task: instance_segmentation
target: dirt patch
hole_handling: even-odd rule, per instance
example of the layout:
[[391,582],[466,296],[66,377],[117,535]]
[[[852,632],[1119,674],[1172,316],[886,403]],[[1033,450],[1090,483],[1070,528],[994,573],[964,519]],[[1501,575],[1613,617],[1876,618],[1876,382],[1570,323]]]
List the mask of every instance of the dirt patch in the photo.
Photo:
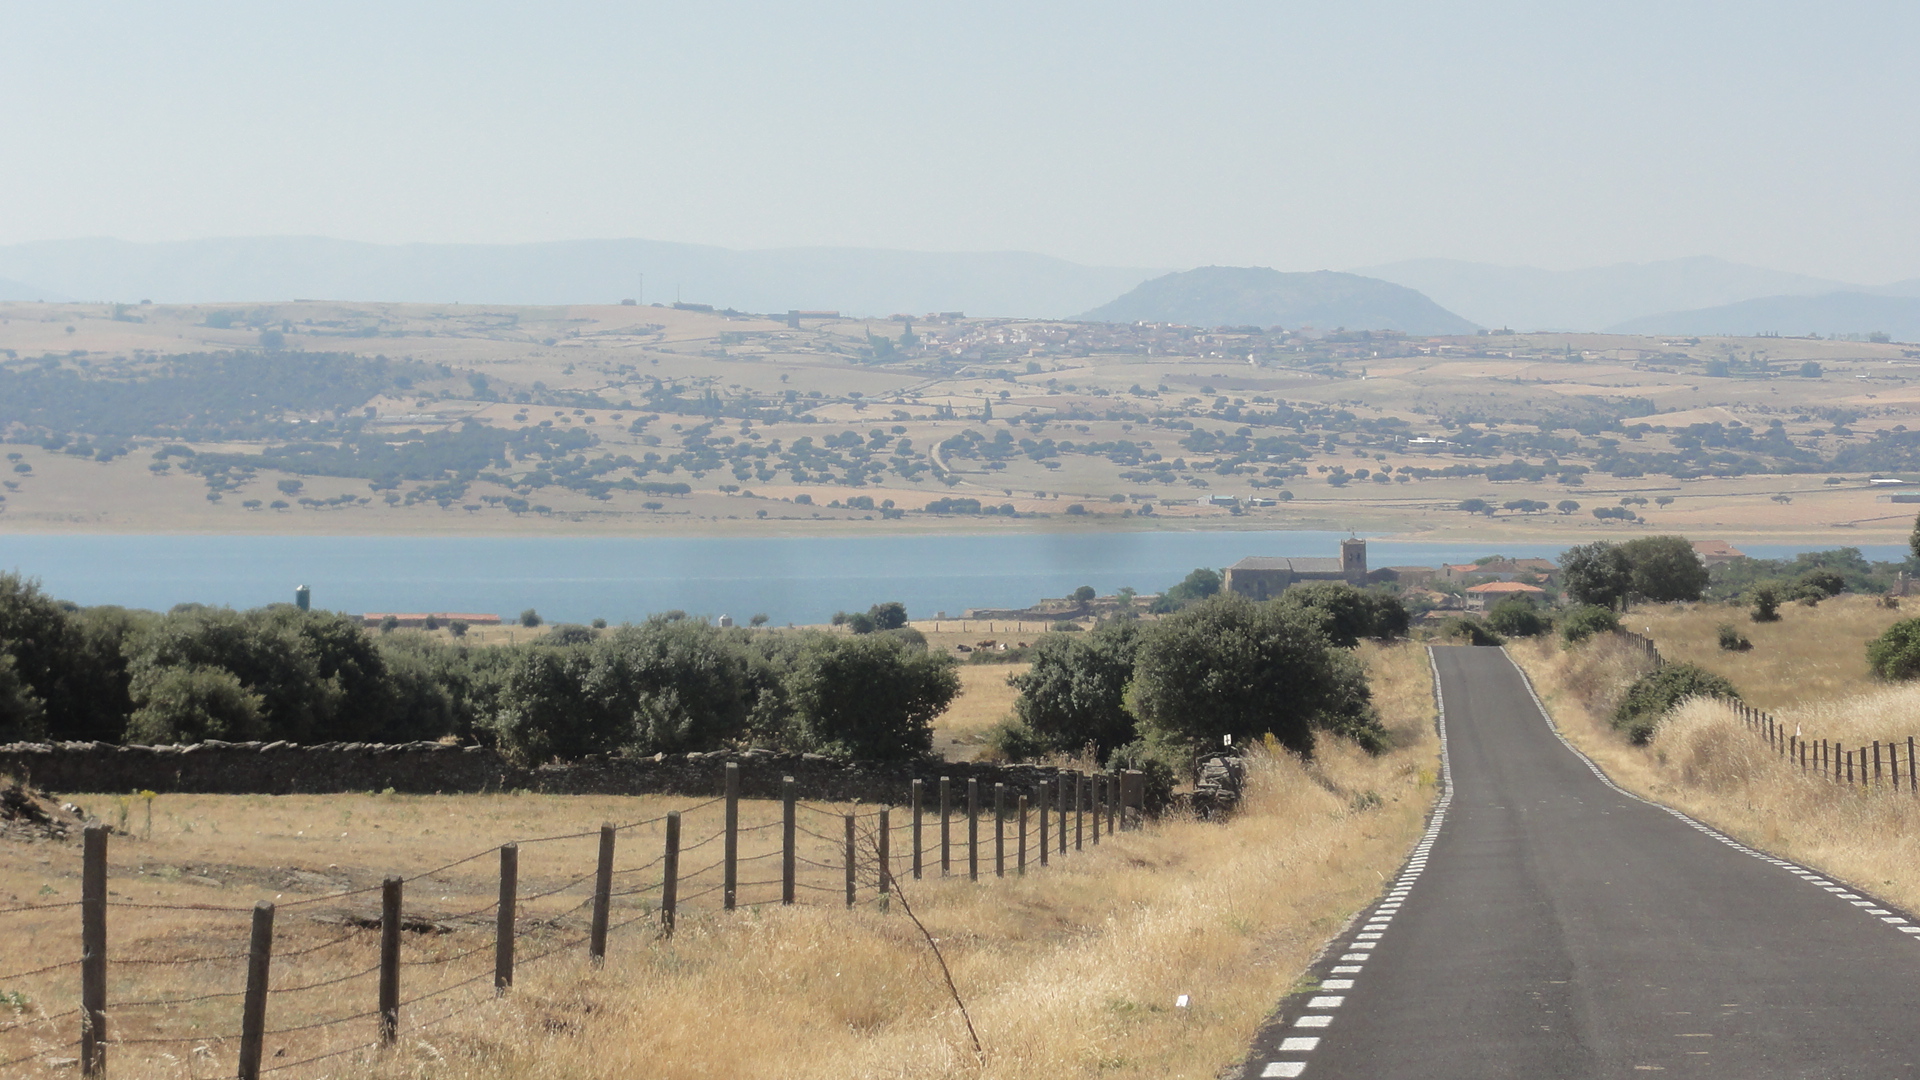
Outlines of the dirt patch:
[[14,780],[0,789],[0,839],[34,842],[76,842],[86,819],[78,807],[60,802],[41,791]]

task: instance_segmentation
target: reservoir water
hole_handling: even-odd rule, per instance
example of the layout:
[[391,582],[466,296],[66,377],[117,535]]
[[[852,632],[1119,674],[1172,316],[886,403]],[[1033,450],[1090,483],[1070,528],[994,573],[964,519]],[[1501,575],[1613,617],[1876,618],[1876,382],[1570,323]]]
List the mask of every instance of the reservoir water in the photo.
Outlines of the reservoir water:
[[[837,610],[863,610],[877,601],[900,600],[917,619],[974,607],[1017,607],[1088,584],[1104,595],[1125,586],[1156,593],[1199,566],[1220,568],[1249,555],[1334,556],[1343,534],[1330,532],[1146,531],[797,538],[502,538],[23,535],[0,535],[0,567],[40,579],[50,594],[85,605],[108,604],[163,610],[185,601],[243,608],[291,600],[296,585],[309,585],[316,607],[359,613],[453,611],[513,615],[533,607],[550,621],[633,620],[673,608],[708,616],[767,614],[775,624],[823,622]],[[1557,557],[1565,544],[1459,544],[1373,540],[1369,546],[1369,565],[1434,565],[1492,555]],[[1743,545],[1754,556],[1781,557],[1813,546]],[[1871,559],[1905,559],[1902,545],[1867,545],[1862,550]]]

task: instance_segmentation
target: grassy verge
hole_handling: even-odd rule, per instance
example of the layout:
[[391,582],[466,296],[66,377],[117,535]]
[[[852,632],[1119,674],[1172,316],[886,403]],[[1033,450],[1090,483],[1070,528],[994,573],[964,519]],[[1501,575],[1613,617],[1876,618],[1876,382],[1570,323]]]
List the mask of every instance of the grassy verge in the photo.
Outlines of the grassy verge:
[[[1723,707],[1702,700],[1683,704],[1661,722],[1648,746],[1631,746],[1605,722],[1615,699],[1643,664],[1635,650],[1603,638],[1569,652],[1550,640],[1516,643],[1508,651],[1530,676],[1564,734],[1628,790],[1679,809],[1748,843],[1813,867],[1910,909],[1920,909],[1920,870],[1911,857],[1912,838],[1920,832],[1920,802],[1905,792],[1851,790],[1801,773],[1773,754]],[[1877,687],[1849,676],[1843,651],[1860,652],[1860,643],[1803,624],[1798,663],[1804,671],[1828,671],[1831,678],[1811,685],[1814,702],[1774,707],[1789,729],[1854,745],[1872,739],[1903,738],[1920,730],[1920,687]],[[1739,680],[1753,669],[1704,655],[1698,660],[1731,676],[1744,693],[1748,684]],[[1835,621],[1854,617],[1842,608]]]
[[[1879,606],[1878,598],[1847,595],[1810,607],[1795,603],[1782,605],[1778,622],[1755,623],[1746,608],[1706,603],[1645,606],[1621,617],[1624,628],[1650,634],[1668,660],[1692,662],[1729,677],[1750,704],[1771,711],[1842,699],[1879,686],[1867,668],[1864,645],[1893,623],[1920,613],[1913,601],[1892,609]],[[1751,641],[1750,651],[1727,651],[1718,646],[1717,627],[1729,624]]]
[[[1171,819],[1066,857],[1046,870],[973,885],[960,878],[904,883],[909,899],[944,953],[986,1052],[978,1061],[935,958],[898,904],[757,906],[728,915],[695,905],[668,942],[635,929],[615,936],[604,968],[588,967],[574,951],[525,968],[506,999],[453,997],[403,1016],[402,1044],[384,1060],[348,1055],[311,1067],[338,1076],[482,1078],[687,1078],[765,1074],[786,1077],[1214,1077],[1241,1058],[1256,1027],[1331,934],[1376,893],[1418,837],[1435,789],[1431,681],[1423,649],[1402,646],[1364,652],[1395,748],[1376,758],[1330,742],[1311,766],[1289,758],[1257,758],[1247,806],[1227,824]],[[502,838],[640,815],[636,800],[362,796],[320,801],[163,796],[152,838],[117,840],[116,882],[139,881],[139,900],[197,896],[236,906],[274,893],[293,868],[361,880],[402,861],[415,868],[442,844],[469,849]],[[71,892],[73,851],[36,845],[0,854],[0,895],[55,901]],[[143,1076],[186,1077],[231,1068],[232,1045],[208,1038],[204,1047],[123,1048],[117,1062]],[[240,940],[182,912],[175,938],[126,930],[119,940],[150,953],[218,953]],[[304,1014],[355,1012],[373,988],[364,981],[312,996],[276,998],[271,1027],[293,1026]],[[269,1039],[266,1054],[284,1061],[370,1037],[371,1020],[346,1034]],[[488,941],[484,917],[409,946],[454,956]],[[485,866],[448,872],[444,897],[421,893],[449,911],[485,887]],[[69,918],[55,917],[37,933],[35,955],[64,956]],[[521,881],[568,872],[526,848]],[[227,1030],[237,1006],[217,1001],[199,1022],[208,1033]],[[332,963],[344,974],[369,960],[368,944]],[[51,983],[35,1005],[56,1013],[67,1006]],[[0,1050],[53,1031],[0,1033]],[[171,968],[166,994],[188,988],[190,971]],[[555,940],[569,936],[579,915],[556,914]],[[468,1001],[472,1007],[424,1030],[418,1024]],[[143,832],[142,807],[128,825]],[[257,880],[236,868],[253,861]]]

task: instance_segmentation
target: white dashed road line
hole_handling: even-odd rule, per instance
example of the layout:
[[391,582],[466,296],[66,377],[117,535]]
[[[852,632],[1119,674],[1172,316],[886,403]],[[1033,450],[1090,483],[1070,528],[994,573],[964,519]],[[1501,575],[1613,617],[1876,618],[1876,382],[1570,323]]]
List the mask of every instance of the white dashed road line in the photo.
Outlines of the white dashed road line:
[[[1409,893],[1425,869],[1435,841],[1443,825],[1454,792],[1447,740],[1445,708],[1438,670],[1430,648],[1429,661],[1433,671],[1441,762],[1441,791],[1427,829],[1392,886],[1346,945],[1329,974],[1341,977],[1321,980],[1318,988],[1330,991],[1354,991],[1373,949],[1382,940]],[[1335,1013],[1326,1010],[1337,1010],[1346,1002],[1346,993],[1313,995],[1304,1005],[1309,1011],[1293,1020],[1292,1029],[1323,1029],[1332,1026]],[[1265,1078],[1292,1078],[1304,1076],[1308,1062],[1305,1057],[1286,1057],[1268,1061],[1258,1076]],[[1320,1037],[1292,1035],[1281,1038],[1275,1052],[1282,1055],[1308,1055],[1319,1047]]]

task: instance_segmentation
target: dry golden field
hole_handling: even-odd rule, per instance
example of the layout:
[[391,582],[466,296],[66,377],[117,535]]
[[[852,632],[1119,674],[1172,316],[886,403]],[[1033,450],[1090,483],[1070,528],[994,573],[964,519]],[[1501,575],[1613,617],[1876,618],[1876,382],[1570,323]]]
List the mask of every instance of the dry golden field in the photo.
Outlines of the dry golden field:
[[969,760],[977,757],[982,740],[989,729],[1012,715],[1018,692],[1007,683],[1009,679],[1028,670],[1029,664],[964,664],[956,669],[962,681],[962,694],[937,720],[935,726],[935,753],[949,760]]
[[[1866,666],[1865,644],[1895,622],[1920,615],[1920,600],[1909,600],[1893,610],[1880,606],[1877,597],[1844,595],[1811,607],[1795,603],[1781,605],[1779,622],[1753,623],[1748,609],[1718,603],[1647,605],[1621,616],[1624,628],[1650,635],[1666,658],[1692,662],[1729,678],[1749,704],[1772,712],[1850,697],[1880,687]],[[1726,651],[1718,647],[1717,628],[1726,623],[1734,626],[1753,643],[1750,651]]]
[[[1509,645],[1509,651],[1528,673],[1563,733],[1625,788],[1690,814],[1753,846],[1790,858],[1911,910],[1920,909],[1920,869],[1913,858],[1914,838],[1920,835],[1920,802],[1904,787],[1847,788],[1789,765],[1722,705],[1702,700],[1682,704],[1659,726],[1649,746],[1632,747],[1604,722],[1619,692],[1646,664],[1639,651],[1615,639],[1600,639],[1570,652],[1545,639]],[[1728,675],[1745,694],[1749,685],[1765,688],[1774,701],[1765,707],[1804,739],[1837,741],[1852,749],[1876,739],[1902,742],[1920,732],[1920,686],[1876,684],[1860,662],[1862,628],[1874,623],[1867,602],[1827,602],[1817,608],[1786,611],[1787,620],[1799,619],[1797,639],[1781,661],[1806,678],[1808,693],[1797,698],[1786,676],[1768,673],[1759,635],[1753,653],[1709,667]],[[1674,612],[1665,626],[1684,625],[1699,612]],[[1671,636],[1661,638],[1663,653],[1684,657]]]
[[[1246,808],[1226,824],[1168,818],[1005,879],[909,878],[897,838],[894,864],[904,895],[939,945],[983,1047],[978,1059],[937,963],[900,903],[876,904],[870,878],[850,911],[836,894],[807,893],[795,908],[767,903],[758,885],[745,911],[719,913],[711,893],[688,900],[674,938],[658,938],[642,893],[620,900],[605,968],[584,962],[577,876],[591,869],[593,837],[525,841],[649,817],[686,800],[520,796],[158,797],[150,834],[138,800],[111,848],[114,901],[241,908],[260,898],[280,901],[278,951],[316,950],[276,968],[276,987],[315,986],[270,998],[268,1067],[343,1048],[351,1051],[280,1076],[686,1078],[763,1073],[794,1077],[1214,1077],[1240,1059],[1257,1024],[1292,986],[1317,949],[1375,894],[1418,837],[1433,796],[1437,757],[1425,650],[1403,646],[1365,650],[1395,749],[1377,758],[1328,743],[1316,761],[1258,758]],[[238,999],[221,997],[175,1006],[109,1009],[116,1075],[173,1078],[232,1075]],[[482,857],[409,883],[409,910],[432,923],[406,935],[406,960],[450,959],[403,969],[403,998],[476,976],[479,981],[403,1009],[400,1044],[385,1054],[349,1049],[373,1038],[371,965],[376,933],[341,920],[373,913],[372,894],[331,897],[394,872],[411,873],[479,851]],[[244,944],[244,912],[113,907],[110,935],[115,960],[230,955]],[[23,997],[0,1037],[0,1058],[45,1048],[18,1076],[63,1075],[73,1027],[71,972],[0,983]],[[514,991],[497,1001],[489,992],[492,845],[522,837],[521,893],[560,891],[528,906]],[[77,850],[70,844],[0,842],[0,905],[62,903],[77,894]],[[227,993],[239,988],[236,962],[219,958],[189,966],[113,965],[109,1002]],[[72,908],[8,918],[4,968],[62,962],[78,949]],[[644,867],[658,836],[651,824],[622,834],[620,868]],[[117,822],[121,807],[112,795],[68,796]],[[710,829],[711,805],[688,815],[689,841]],[[778,810],[765,802],[742,809],[747,826],[769,820]],[[354,1018],[339,1027],[285,1031],[341,1015]]]

